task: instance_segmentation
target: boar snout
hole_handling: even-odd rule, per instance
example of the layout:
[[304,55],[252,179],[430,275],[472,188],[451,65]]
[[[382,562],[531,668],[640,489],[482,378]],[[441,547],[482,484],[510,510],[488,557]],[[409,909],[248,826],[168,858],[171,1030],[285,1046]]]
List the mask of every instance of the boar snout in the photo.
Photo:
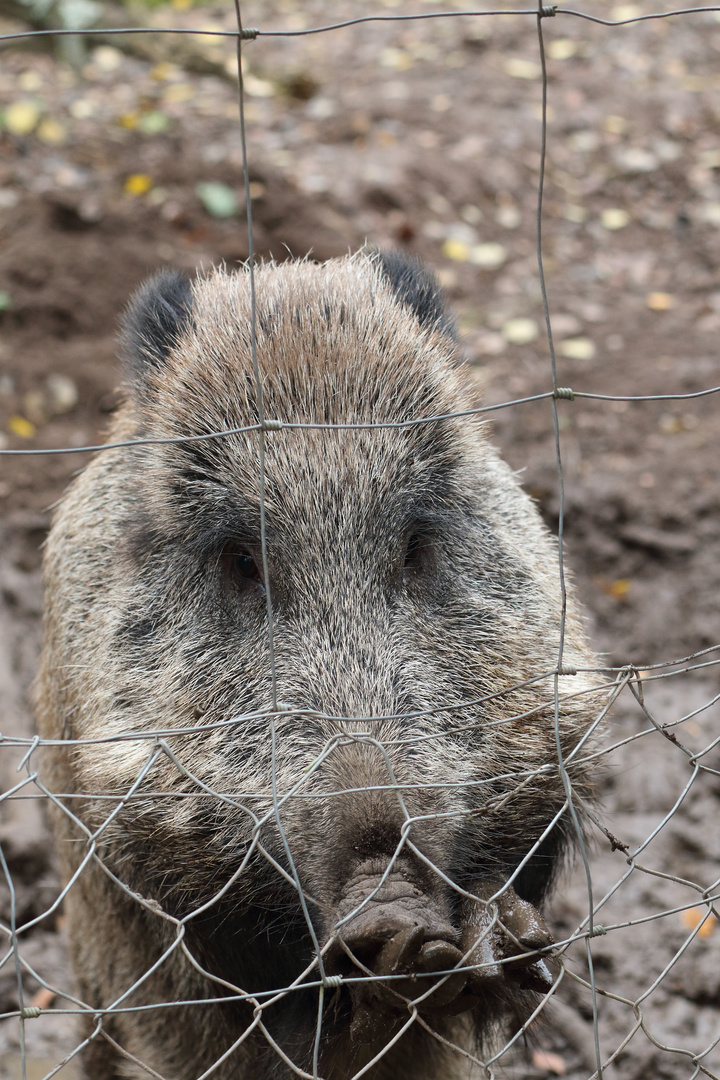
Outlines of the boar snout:
[[546,963],[536,954],[552,945],[552,938],[539,913],[530,903],[519,898],[511,887],[492,880],[475,884],[474,897],[461,898],[455,926],[439,911],[438,902],[427,898],[405,873],[392,873],[384,879],[367,875],[355,877],[340,908],[351,912],[338,925],[335,938],[326,956],[328,974],[342,974],[349,982],[352,1011],[351,1038],[358,1043],[372,1043],[400,1025],[413,1008],[425,1017],[454,1016],[481,1007],[488,994],[498,995],[514,984],[518,989],[546,992],[553,983]]

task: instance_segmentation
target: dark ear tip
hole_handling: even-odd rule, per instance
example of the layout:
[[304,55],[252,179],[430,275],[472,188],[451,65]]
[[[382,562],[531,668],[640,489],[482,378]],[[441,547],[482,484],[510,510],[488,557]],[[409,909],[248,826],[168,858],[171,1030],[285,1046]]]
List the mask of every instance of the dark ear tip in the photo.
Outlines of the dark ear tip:
[[412,310],[418,319],[421,325],[429,329],[437,329],[455,340],[457,336],[454,318],[448,310],[445,297],[435,275],[415,256],[399,251],[378,251],[376,255],[383,275],[395,293],[399,302]]
[[148,367],[160,367],[192,319],[192,282],[189,276],[175,270],[162,270],[140,286],[131,299],[122,320],[121,333],[124,360],[131,380],[136,382],[141,380]]

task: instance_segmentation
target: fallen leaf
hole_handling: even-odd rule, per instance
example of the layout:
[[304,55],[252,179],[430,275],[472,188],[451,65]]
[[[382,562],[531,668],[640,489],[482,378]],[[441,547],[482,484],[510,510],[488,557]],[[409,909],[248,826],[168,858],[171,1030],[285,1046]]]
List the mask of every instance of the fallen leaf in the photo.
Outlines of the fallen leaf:
[[616,164],[625,173],[630,174],[650,172],[657,168],[659,164],[658,158],[650,151],[641,147],[627,147],[619,150],[614,156]]
[[58,374],[49,374],[45,381],[45,385],[48,405],[52,415],[62,415],[70,411],[78,404],[79,394],[76,383],[69,376]]
[[468,261],[470,253],[470,246],[466,243],[460,240],[449,238],[442,244],[442,253],[448,258],[461,262]]
[[622,135],[627,131],[628,127],[627,120],[622,116],[610,114],[603,119],[602,126],[607,133],[617,135]]
[[123,61],[123,55],[121,51],[111,46],[102,45],[94,49],[92,55],[92,60],[95,66],[100,70],[104,72],[112,72],[117,70],[121,65]]
[[25,92],[33,93],[38,91],[42,87],[43,79],[39,72],[33,70],[29,70],[22,73],[17,80],[19,87]]
[[700,925],[697,936],[701,938],[706,938],[715,932],[718,921],[713,913],[706,918],[708,914],[707,907],[698,906],[680,912],[681,923],[688,929],[693,930]]
[[222,182],[214,181],[206,181],[197,183],[195,189],[196,193],[206,211],[212,216],[218,218],[227,218],[236,214],[239,209],[238,199],[232,188]]
[[169,80],[177,76],[181,69],[175,64],[165,61],[159,61],[150,71],[150,75],[153,80],[161,82]]
[[170,124],[170,120],[168,116],[159,110],[151,110],[140,117],[137,124],[138,129],[145,135],[155,135],[167,130]]
[[711,225],[720,226],[720,203],[714,202],[705,202],[700,209],[700,216]]
[[132,174],[126,178],[124,185],[124,191],[131,196],[137,196],[145,194],[153,188],[153,182],[151,177],[146,174],[138,173],[140,174]]
[[504,228],[512,230],[516,228],[521,224],[522,218],[521,212],[517,206],[510,204],[500,206],[496,214],[496,221]]
[[566,1070],[566,1065],[564,1060],[561,1056],[549,1051],[539,1050],[534,1050],[532,1057],[533,1065],[537,1068],[547,1071],[559,1076],[565,1075]]
[[380,61],[383,66],[390,67],[397,71],[405,71],[412,67],[414,63],[413,57],[406,51],[396,48],[388,48],[382,50],[380,54]]
[[601,224],[604,228],[612,231],[621,229],[627,226],[630,221],[630,216],[628,212],[621,208],[607,208],[602,211],[600,220]]
[[47,414],[45,396],[42,391],[36,390],[31,390],[23,395],[22,402],[23,411],[28,420],[37,427],[47,423]]
[[40,123],[36,132],[37,136],[42,142],[52,145],[58,145],[65,142],[67,135],[65,127],[57,121],[51,118],[45,118]]
[[532,80],[540,78],[542,74],[541,66],[537,62],[521,58],[508,58],[504,64],[504,70],[510,77],[528,80]]
[[536,339],[539,333],[538,323],[534,320],[529,318],[516,318],[506,321],[502,326],[501,331],[505,340],[512,344],[526,344]]
[[78,98],[69,105],[69,113],[76,119],[86,119],[94,115],[97,110],[96,103],[87,98]]
[[567,220],[577,224],[581,224],[585,222],[587,218],[587,211],[583,206],[575,204],[565,204],[562,211],[562,216]]
[[551,59],[556,60],[563,60],[571,58],[576,54],[578,46],[577,42],[571,39],[564,39],[560,38],[549,42],[547,48],[547,52]]
[[35,425],[23,417],[18,415],[13,415],[8,419],[7,426],[10,431],[19,437],[28,439],[33,437],[36,433]]
[[8,106],[4,114],[4,126],[13,135],[22,136],[31,133],[35,128],[40,118],[40,111],[37,105],[29,101],[18,101]]
[[651,310],[659,312],[668,310],[674,306],[675,301],[672,294],[661,292],[651,292],[646,298],[647,307]]
[[[168,87],[163,94],[163,102],[165,105],[182,103],[193,98],[195,94],[195,88],[189,83],[177,83]],[[234,110],[237,110],[237,104],[233,103]]]
[[[276,96],[277,88],[275,84],[268,80],[260,78],[249,73],[243,75],[243,84],[244,90],[248,95],[258,97],[271,97]],[[228,65],[236,64],[235,58],[230,58]]]
[[664,435],[674,435],[682,433],[685,429],[683,418],[679,416],[674,416],[670,414],[663,414],[660,419],[660,429]]
[[566,339],[560,342],[558,350],[562,356],[571,359],[585,361],[591,360],[595,357],[596,351],[596,347],[593,341],[586,337],[576,337]]
[[480,266],[485,269],[493,269],[498,267],[506,261],[508,253],[506,248],[499,243],[488,242],[471,246],[469,253],[469,261],[474,265]]
[[122,114],[118,118],[118,124],[122,127],[128,130],[133,130],[138,126],[139,118],[139,113],[135,110]]
[[56,996],[55,992],[45,987],[41,987],[34,995],[31,1000],[31,1007],[46,1009],[50,1007]]
[[618,5],[613,8],[611,12],[611,18],[616,21],[621,21],[636,18],[642,14],[642,9],[635,5],[628,4],[626,5]]

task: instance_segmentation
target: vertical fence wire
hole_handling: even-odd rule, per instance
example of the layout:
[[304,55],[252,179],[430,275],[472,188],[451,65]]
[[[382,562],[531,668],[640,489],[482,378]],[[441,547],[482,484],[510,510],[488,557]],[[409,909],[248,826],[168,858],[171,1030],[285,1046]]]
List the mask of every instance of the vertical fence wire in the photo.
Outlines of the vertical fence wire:
[[[559,387],[550,306],[545,279],[543,236],[543,197],[548,144],[548,76],[543,37],[542,20],[560,15],[585,19],[608,26],[619,26],[631,23],[720,10],[714,7],[684,9],[680,11],[637,14],[622,19],[606,20],[578,11],[539,4],[537,10],[511,12],[536,19],[539,58],[542,71],[541,130],[540,161],[537,194],[536,239],[537,263],[551,368],[551,389],[528,400],[548,399],[553,418],[558,498],[558,573],[560,600],[559,634],[556,670],[535,676],[551,681],[556,763],[580,852],[586,880],[587,900],[587,916],[569,940],[555,943],[556,955],[561,956],[574,941],[584,945],[588,975],[587,981],[578,973],[571,973],[574,980],[587,986],[591,1002],[594,1071],[591,1076],[600,1080],[624,1048],[640,1029],[662,1053],[687,1060],[692,1069],[690,1076],[717,1076],[703,1062],[717,1044],[720,1034],[700,1053],[668,1045],[651,1032],[645,1021],[642,1007],[645,1000],[669,974],[680,958],[702,934],[702,928],[717,918],[719,894],[717,881],[708,887],[641,866],[637,860],[654,837],[670,822],[700,774],[718,776],[720,771],[701,760],[715,745],[717,739],[696,756],[679,742],[670,725],[658,722],[642,699],[642,683],[703,668],[701,653],[685,658],[674,668],[669,664],[657,665],[659,671],[645,670],[642,677],[633,669],[610,673],[606,684],[601,687],[607,700],[613,700],[627,688],[634,694],[652,727],[640,733],[644,737],[650,732],[668,740],[673,749],[685,754],[691,767],[690,775],[681,792],[662,820],[639,846],[632,850],[611,834],[590,809],[584,806],[574,789],[569,769],[580,760],[585,738],[567,755],[563,748],[561,732],[561,710],[566,699],[560,694],[560,678],[573,673],[565,661],[565,637],[567,602],[564,555],[565,490],[558,401],[562,399],[585,398],[612,400],[680,400],[717,393],[719,386],[691,394],[661,395],[601,395]],[[219,1077],[230,1075],[221,1068],[257,1029],[262,1031],[268,1046],[293,1074],[317,1080],[321,1079],[321,1053],[324,1019],[334,995],[361,982],[389,986],[391,995],[393,975],[378,974],[355,957],[357,975],[333,976],[326,971],[325,958],[329,943],[322,943],[311,912],[317,901],[305,891],[302,873],[283,828],[282,817],[284,808],[291,798],[301,798],[305,793],[302,779],[292,791],[281,792],[278,786],[280,778],[276,770],[276,749],[279,736],[287,738],[285,722],[295,717],[278,698],[274,629],[276,615],[271,594],[271,570],[267,538],[266,473],[266,451],[268,434],[272,432],[272,438],[289,437],[290,430],[333,428],[330,424],[288,424],[266,414],[262,373],[258,357],[257,333],[258,329],[255,253],[249,158],[246,133],[243,69],[243,42],[261,37],[292,36],[345,30],[363,23],[383,23],[445,18],[501,16],[508,11],[414,12],[410,14],[366,15],[325,26],[301,30],[249,30],[243,27],[241,0],[234,0],[237,31],[207,31],[215,35],[235,38],[237,48],[238,99],[243,188],[247,226],[248,250],[247,270],[250,299],[250,335],[257,422],[247,427],[215,432],[208,435],[163,439],[142,438],[107,444],[118,448],[176,442],[181,444],[209,438],[219,439],[238,434],[256,434],[258,450],[262,578],[265,590],[271,693],[271,708],[267,715],[268,738],[272,745],[271,764],[271,805],[264,819],[254,814],[254,841],[246,859],[255,854],[267,860],[293,889],[312,943],[313,959],[308,968],[292,985],[257,994],[219,978],[213,978],[219,1001],[249,1000],[253,1009],[253,1019],[246,1029],[216,1061],[202,1073],[202,1080],[215,1074]],[[703,916],[648,989],[634,1001],[610,990],[601,991],[606,998],[625,1003],[633,1012],[637,1021],[626,1039],[606,1056],[601,1048],[600,1033],[599,994],[591,944],[594,939],[620,927],[629,927],[648,919],[659,919],[666,914],[689,909],[692,905],[682,905],[646,916],[639,912],[623,923],[608,927],[597,923],[596,916],[630,874],[640,872],[688,886],[696,891],[705,907]],[[38,790],[76,823],[88,838],[89,854],[131,899],[168,918],[159,905],[132,890],[103,865],[98,845],[104,831],[109,829],[127,800],[134,798],[161,755],[171,760],[179,774],[183,769],[195,788],[190,797],[211,797],[228,800],[236,797],[215,790],[193,775],[175,759],[167,739],[178,733],[153,732],[147,744],[147,753],[134,785],[122,800],[109,799],[107,818],[90,834],[68,800],[61,800],[58,793]],[[312,986],[317,993],[317,1016],[308,1071],[276,1040],[262,1018],[272,1003],[292,993],[306,992]],[[85,1009],[93,1018],[95,1026],[89,1039],[103,1039],[115,1046],[119,1053],[139,1070],[132,1076],[149,1075],[163,1079],[162,1075],[118,1043],[105,1023],[115,1014],[120,1016],[127,1006],[123,1003],[132,997],[156,968],[165,963],[173,952],[184,951],[198,969],[209,975],[191,955],[184,940],[186,924],[198,912],[194,912],[176,925],[177,935],[166,953],[110,1007],[99,1010],[90,1006]],[[0,963],[14,965],[18,983],[18,1009],[1,1019],[18,1023],[21,1055],[20,1070],[23,1080],[27,1078],[25,1025],[29,1020],[36,1021],[41,1010],[25,1006],[23,996],[23,972],[33,974],[32,970],[21,958],[21,934],[25,928],[16,926],[12,875],[0,849],[0,858],[10,894],[11,922],[6,929],[8,948]],[[580,820],[581,812],[585,821],[589,816],[617,849],[626,852],[628,869],[599,901],[595,899],[591,859],[586,844],[587,830]],[[491,1077],[498,1075],[494,1070],[495,1063],[501,1063],[506,1049],[513,1046],[527,1031],[532,1021],[555,996],[570,968],[563,967],[546,996],[502,1048],[484,1056],[463,1046],[454,1047],[458,1055],[471,1067],[475,1065],[479,1071],[472,1075]],[[474,954],[483,941],[490,942],[497,927],[503,925],[503,898],[508,883],[500,883],[487,897],[489,920],[477,944],[467,949],[459,964],[436,970],[440,986],[452,979],[465,964],[482,970],[483,964]],[[376,892],[383,886],[404,847],[411,849],[418,859],[429,861],[410,839],[413,819],[403,800],[405,787],[393,773],[392,749],[381,742],[376,745],[385,763],[390,783],[382,784],[383,790],[395,792],[402,807],[405,822],[401,842],[386,867]],[[422,1027],[441,1045],[447,1041],[430,1027],[418,1010],[419,996],[401,1027],[364,1065],[348,1075],[359,1077],[366,1074],[397,1044],[408,1029]],[[327,744],[307,772],[310,776],[337,747],[354,742],[366,747],[374,741],[368,734],[349,731],[348,723],[371,725],[375,717],[329,717],[339,722],[341,733]],[[279,834],[288,869],[282,867],[262,844],[262,825],[272,819]],[[8,42],[53,34],[62,36],[76,31],[57,30],[51,31],[42,30],[23,34],[1,35],[0,41]],[[441,867],[429,863],[429,868],[443,878],[458,895],[477,902],[478,898],[460,887]],[[31,772],[31,756],[44,742],[36,738],[27,742],[28,750],[21,764],[26,770],[29,782],[35,783],[35,774]],[[0,454],[71,453],[100,447],[61,447],[54,451],[2,449]],[[609,756],[628,740],[620,739],[615,745],[611,741],[600,750],[590,749],[591,757]],[[500,406],[478,408],[458,415],[467,416],[469,422],[480,414],[518,403],[509,400]],[[85,1040],[47,1073],[48,1077],[55,1075],[65,1062],[72,1060],[89,1040]],[[401,427],[390,422],[386,424],[351,424],[346,427],[360,430],[364,427]],[[608,707],[605,703],[598,710],[594,727],[604,720]],[[539,851],[542,836],[531,848],[521,866]],[[146,28],[112,30],[108,33],[148,33]],[[154,33],[204,33],[168,28]],[[5,740],[8,748],[25,745],[23,740]],[[185,1002],[200,1010],[210,1007],[206,1002]],[[518,789],[535,778],[518,776]],[[14,789],[1,795],[0,799],[17,797],[18,791]],[[154,1002],[141,1008],[161,1009],[165,1003]],[[244,717],[233,717],[229,727],[240,724]],[[559,1074],[560,1066],[550,1063],[548,1070]],[[540,947],[539,956],[550,955],[551,949]],[[73,1007],[62,1011],[74,1014],[84,1010]],[[712,665],[719,661],[711,657],[706,663]],[[223,894],[222,888],[213,899],[213,903]],[[433,421],[433,417],[427,417],[418,423]],[[238,805],[245,811],[241,798],[237,798]],[[327,437],[333,437],[333,430],[327,430]],[[456,707],[451,703],[447,707],[451,711]],[[64,988],[57,987],[56,992],[63,993]]]

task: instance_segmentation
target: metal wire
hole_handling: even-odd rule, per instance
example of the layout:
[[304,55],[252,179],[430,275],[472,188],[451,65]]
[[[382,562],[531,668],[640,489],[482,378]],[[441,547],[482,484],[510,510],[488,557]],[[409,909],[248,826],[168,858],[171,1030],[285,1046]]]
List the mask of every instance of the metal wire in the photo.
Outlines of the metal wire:
[[[30,977],[71,1004],[52,1013],[91,1020],[91,1032],[46,1074],[47,1080],[94,1042],[105,1039],[128,1064],[131,1076],[166,1077],[114,1038],[112,1018],[177,1010],[248,1007],[250,1018],[242,1031],[197,1078],[226,1077],[241,1048],[259,1038],[288,1074],[320,1080],[326,1020],[342,995],[369,993],[368,986],[406,1005],[395,1031],[351,1073],[354,1080],[369,1073],[410,1033],[422,1029],[439,1048],[454,1052],[473,1076],[495,1077],[494,1065],[510,1062],[539,1017],[544,1017],[567,986],[586,989],[590,1000],[593,1077],[600,1080],[641,1032],[670,1069],[692,1067],[691,1076],[718,1077],[706,1062],[720,1040],[720,1033],[699,1051],[664,1042],[644,1006],[718,918],[718,883],[695,882],[639,862],[705,777],[720,776],[720,771],[703,761],[720,741],[712,732],[717,693],[670,721],[661,721],[645,699],[644,686],[717,666],[719,659],[695,663],[720,645],[638,671],[635,667],[591,669],[565,666],[567,599],[563,539],[566,507],[559,400],[647,402],[692,400],[718,394],[720,386],[685,394],[624,395],[595,393],[559,386],[551,316],[544,271],[543,206],[548,130],[548,79],[542,23],[548,17],[569,16],[611,27],[719,11],[720,7],[688,8],[607,20],[576,10],[540,5],[533,10],[475,10],[372,14],[306,29],[270,30],[243,28],[241,0],[234,0],[237,30],[130,29],[42,30],[0,35],[5,44],[52,35],[193,34],[237,40],[238,103],[249,256],[250,336],[257,424],[194,436],[131,439],[79,447],[0,449],[1,456],[103,452],[135,447],[192,445],[242,435],[257,436],[261,559],[267,617],[270,706],[177,728],[115,732],[102,737],[67,740],[0,736],[0,750],[25,750],[17,770],[26,776],[0,796],[7,805],[21,799],[40,799],[73,825],[85,848],[76,871],[43,913],[18,925],[12,870],[0,847],[0,862],[9,894],[10,923],[0,926],[8,945],[0,969],[13,968],[18,1005],[0,1019],[17,1025],[21,1076],[27,1079],[26,1024],[41,1022],[48,1008],[26,1003],[25,982]],[[535,19],[542,76],[540,163],[537,192],[536,253],[550,363],[550,388],[546,392],[491,405],[403,421],[344,424],[289,422],[267,415],[258,355],[255,256],[242,60],[243,43],[265,37],[301,37],[370,24],[503,16],[527,16]],[[446,421],[474,420],[492,412],[548,399],[552,410],[558,499],[557,565],[560,597],[556,667],[513,684],[507,691],[417,711],[351,717],[286,706],[278,701],[275,624],[268,550],[266,456],[268,441],[318,431],[329,437],[350,431],[402,431]],[[92,865],[125,899],[161,921],[169,935],[140,976],[104,1007],[82,1001],[69,987],[55,987],[22,954],[30,932],[56,911]],[[481,934],[454,966],[417,974],[413,999],[405,999],[407,974],[390,971],[378,974],[356,955],[353,974],[332,974],[326,962],[334,940],[377,900],[408,854],[445,885],[455,900],[485,905],[489,918]],[[251,839],[231,874],[182,916],[172,915],[156,900],[142,895],[106,864],[106,853],[123,810],[134,804],[156,813],[171,804],[231,807],[250,823]],[[323,943],[319,919],[328,901],[310,894],[283,815],[296,803],[327,805],[329,800],[382,795],[398,805],[402,831],[372,890],[337,920],[333,938]],[[444,813],[414,814],[406,801],[415,790],[476,792],[489,788],[481,808],[445,812],[476,818],[503,810],[526,789],[550,774],[558,776],[564,797],[538,838],[530,838],[514,872],[482,899],[426,855],[414,838],[417,825],[443,819]],[[255,860],[265,861],[298,906],[312,946],[312,958],[290,983],[258,992],[212,972],[192,943],[194,925],[220,909]],[[481,1051],[458,1045],[436,1030],[422,1008],[455,977],[552,955],[558,964],[550,986],[499,1046]],[[659,743],[672,758],[681,787],[640,842],[617,838],[573,786],[573,769],[583,762],[608,760],[639,741]],[[486,777],[445,782],[410,782],[397,775],[392,754],[400,747],[422,748],[466,733],[536,717],[552,717],[555,757],[539,769],[498,771]],[[505,904],[517,879],[569,815],[585,874],[587,911],[574,930],[550,946],[527,952],[513,932]],[[643,991],[633,997],[603,985],[592,950],[610,935],[699,911],[697,919]],[[207,781],[200,768],[190,769],[177,750],[180,740],[235,735],[250,721],[266,721],[271,762],[269,790],[226,790]],[[51,791],[35,764],[43,750],[63,744],[77,752],[132,745],[139,753],[134,782],[120,792],[93,791],[94,810],[106,806],[91,828],[82,815],[87,792]],[[292,784],[283,789],[277,764],[278,746],[287,717],[337,728]],[[310,1056],[294,1052],[292,1038],[283,1046],[268,1021],[276,1004],[308,994],[317,994],[317,1016]],[[376,755],[383,778],[374,783],[314,790],[311,784],[334,755],[348,746]],[[180,955],[214,989],[205,997],[142,1002],[143,990]],[[611,919],[615,899],[632,876],[643,876],[669,888],[660,909]],[[612,885],[596,889],[589,835],[591,825],[626,865]],[[561,713],[589,696],[595,701],[592,723],[570,748],[563,744]],[[631,699],[639,730],[595,744],[611,706]],[[601,1038],[605,1002],[624,1007],[634,1018],[629,1034],[609,1050]],[[502,933],[521,950],[499,960],[478,960],[476,951]],[[700,718],[706,723],[708,744],[697,752],[680,740],[677,729]],[[562,680],[593,671],[605,679],[573,695]],[[507,712],[501,721],[484,722],[482,709],[507,697]],[[418,733],[379,738],[376,733],[394,722]],[[538,701],[531,707],[514,708],[521,692],[534,687]],[[443,729],[433,734],[419,723],[442,719]],[[470,708],[480,719],[470,725],[458,719]],[[268,839],[271,825],[281,843],[274,849]],[[504,780],[513,784],[497,795],[493,787]],[[678,889],[696,894],[680,901]]]

